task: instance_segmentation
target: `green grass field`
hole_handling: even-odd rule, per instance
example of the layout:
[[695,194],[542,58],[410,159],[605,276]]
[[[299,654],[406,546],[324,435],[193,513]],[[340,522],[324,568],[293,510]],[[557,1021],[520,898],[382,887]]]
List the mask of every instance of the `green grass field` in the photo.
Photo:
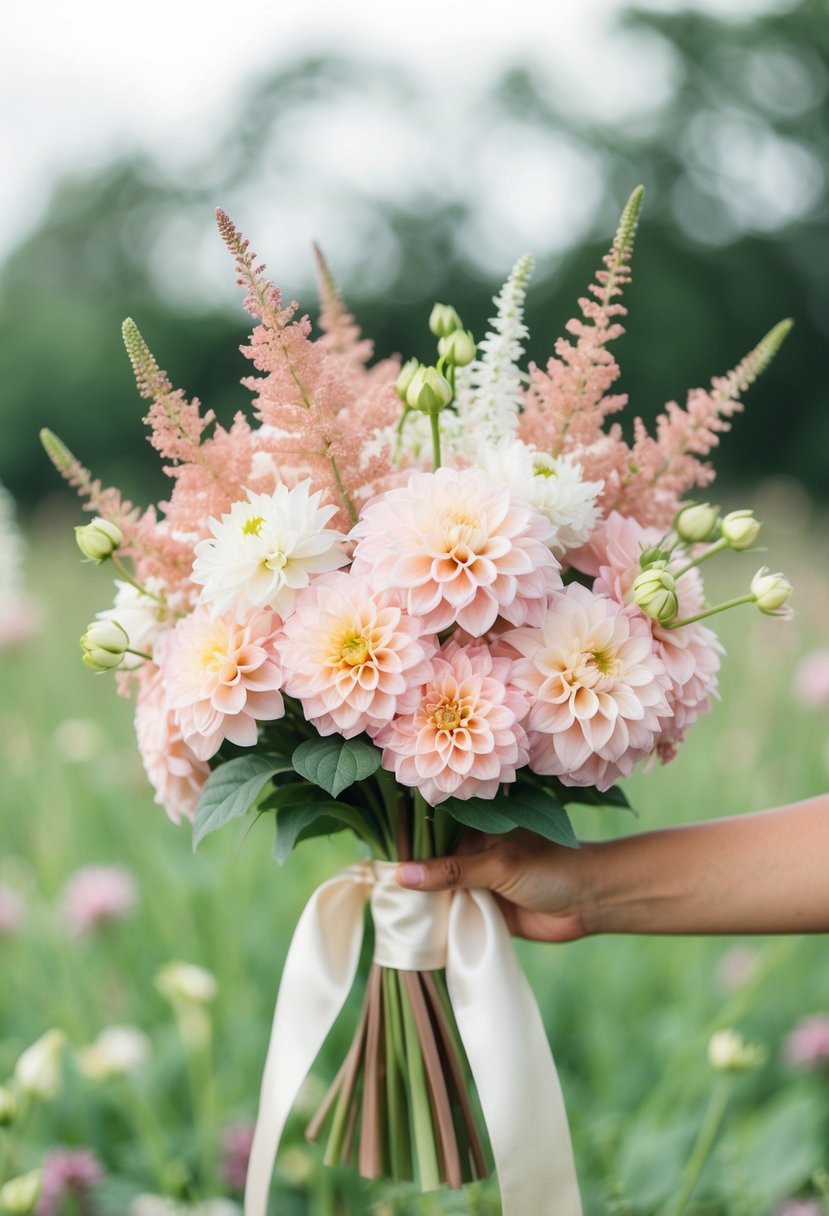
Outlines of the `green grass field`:
[[[109,1023],[135,1024],[152,1039],[152,1061],[129,1082],[92,1083],[76,1073],[71,1048],[65,1055],[63,1089],[53,1102],[36,1104],[25,1120],[0,1131],[3,1176],[37,1167],[54,1145],[91,1146],[108,1173],[91,1211],[127,1216],[137,1191],[199,1199],[223,1195],[240,1200],[220,1179],[218,1142],[224,1126],[253,1119],[280,968],[296,917],[311,888],[356,854],[345,837],[307,844],[281,869],[271,859],[268,826],[222,831],[193,856],[187,827],[175,829],[152,801],[132,738],[132,706],[116,696],[113,682],[81,667],[77,640],[94,611],[110,602],[108,572],[79,564],[68,525],[34,532],[28,582],[44,613],[40,633],[15,652],[0,653],[0,748],[3,838],[0,879],[24,895],[28,912],[23,930],[0,940],[0,1082],[11,1075],[19,1053],[51,1026],[64,1029],[73,1047],[88,1044]],[[763,1216],[791,1195],[820,1196],[821,1169],[829,1172],[829,1072],[794,1072],[780,1060],[781,1044],[799,1018],[829,1009],[829,946],[826,939],[757,939],[742,943],[756,953],[749,980],[728,993],[718,971],[734,941],[608,938],[561,947],[521,944],[520,952],[537,994],[562,1076],[588,1215],[667,1213],[718,1078],[705,1061],[711,1031],[730,1024],[768,1049],[764,1067],[735,1079],[723,1129],[688,1210],[703,1216]],[[827,784],[829,714],[802,710],[791,696],[792,674],[801,653],[822,643],[829,583],[826,547],[806,543],[790,520],[788,529],[770,536],[768,555],[732,558],[708,583],[710,597],[749,578],[761,560],[788,572],[796,586],[796,620],[786,625],[745,607],[718,620],[726,649],[721,702],[698,727],[674,764],[631,779],[626,788],[639,820],[614,810],[575,810],[576,829],[584,837],[600,837],[791,801],[820,792]],[[414,1196],[323,1169],[317,1149],[304,1143],[300,1110],[279,1158],[274,1212],[295,1214],[498,1212],[496,1189],[488,1183],[463,1196]],[[69,939],[59,913],[59,892],[71,872],[89,863],[124,864],[137,876],[141,900],[135,916],[95,937]],[[153,986],[155,972],[172,958],[202,964],[218,978],[209,1049],[186,1051],[169,1006]],[[317,1063],[308,1102],[332,1073],[354,1027],[349,1009]]]

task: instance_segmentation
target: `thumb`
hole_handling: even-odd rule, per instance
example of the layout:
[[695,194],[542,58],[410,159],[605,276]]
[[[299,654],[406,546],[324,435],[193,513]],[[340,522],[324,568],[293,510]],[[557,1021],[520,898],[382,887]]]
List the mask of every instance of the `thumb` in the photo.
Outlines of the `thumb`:
[[500,875],[496,858],[490,850],[479,852],[452,855],[425,861],[407,862],[398,866],[395,877],[399,885],[406,888],[427,891],[437,891],[461,888],[475,888],[496,889]]

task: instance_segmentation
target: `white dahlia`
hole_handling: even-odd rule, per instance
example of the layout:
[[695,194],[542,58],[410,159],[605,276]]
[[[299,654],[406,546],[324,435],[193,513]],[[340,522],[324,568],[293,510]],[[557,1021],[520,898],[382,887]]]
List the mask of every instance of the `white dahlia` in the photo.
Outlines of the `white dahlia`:
[[320,505],[322,491],[311,492],[311,482],[307,478],[290,489],[282,483],[270,494],[248,492],[246,499],[235,503],[219,522],[213,518],[208,521],[213,536],[198,543],[191,579],[202,587],[200,601],[210,606],[212,614],[234,613],[241,622],[253,610],[269,608],[284,618],[292,609],[296,592],[309,585],[313,576],[339,568],[349,561],[343,546],[343,534],[325,526],[338,511],[335,505]]

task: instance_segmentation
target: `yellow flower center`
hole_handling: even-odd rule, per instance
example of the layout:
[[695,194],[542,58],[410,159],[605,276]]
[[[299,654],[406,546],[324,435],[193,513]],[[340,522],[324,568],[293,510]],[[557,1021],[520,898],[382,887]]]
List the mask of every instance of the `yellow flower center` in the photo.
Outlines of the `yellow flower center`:
[[244,535],[248,535],[259,536],[262,525],[265,521],[263,516],[258,515],[249,517],[245,522],[242,529]]
[[438,729],[449,730],[453,730],[461,725],[462,717],[462,712],[460,704],[456,702],[445,703],[436,708],[432,716],[433,723]]
[[612,652],[605,648],[601,649],[596,649],[588,652],[592,658],[593,664],[602,675],[607,676],[612,674],[616,671],[618,664]]
[[351,667],[358,666],[366,662],[369,656],[369,647],[365,638],[357,634],[348,634],[341,645],[341,660]]

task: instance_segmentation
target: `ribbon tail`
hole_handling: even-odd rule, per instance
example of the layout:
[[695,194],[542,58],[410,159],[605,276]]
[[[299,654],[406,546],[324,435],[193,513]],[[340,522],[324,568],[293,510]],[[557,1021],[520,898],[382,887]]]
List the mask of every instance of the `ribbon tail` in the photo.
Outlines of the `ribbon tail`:
[[285,962],[275,1010],[247,1176],[244,1203],[244,1216],[266,1216],[271,1180],[280,1138],[294,1101],[352,987],[358,964],[363,933],[364,907],[370,891],[363,871],[355,867],[322,884],[309,900],[299,920]]
[[499,1180],[503,1216],[583,1216],[565,1106],[559,1080],[534,995],[515,954],[511,938],[496,903],[488,891],[457,892],[450,911],[446,970],[448,988],[457,1024],[479,1094]]

